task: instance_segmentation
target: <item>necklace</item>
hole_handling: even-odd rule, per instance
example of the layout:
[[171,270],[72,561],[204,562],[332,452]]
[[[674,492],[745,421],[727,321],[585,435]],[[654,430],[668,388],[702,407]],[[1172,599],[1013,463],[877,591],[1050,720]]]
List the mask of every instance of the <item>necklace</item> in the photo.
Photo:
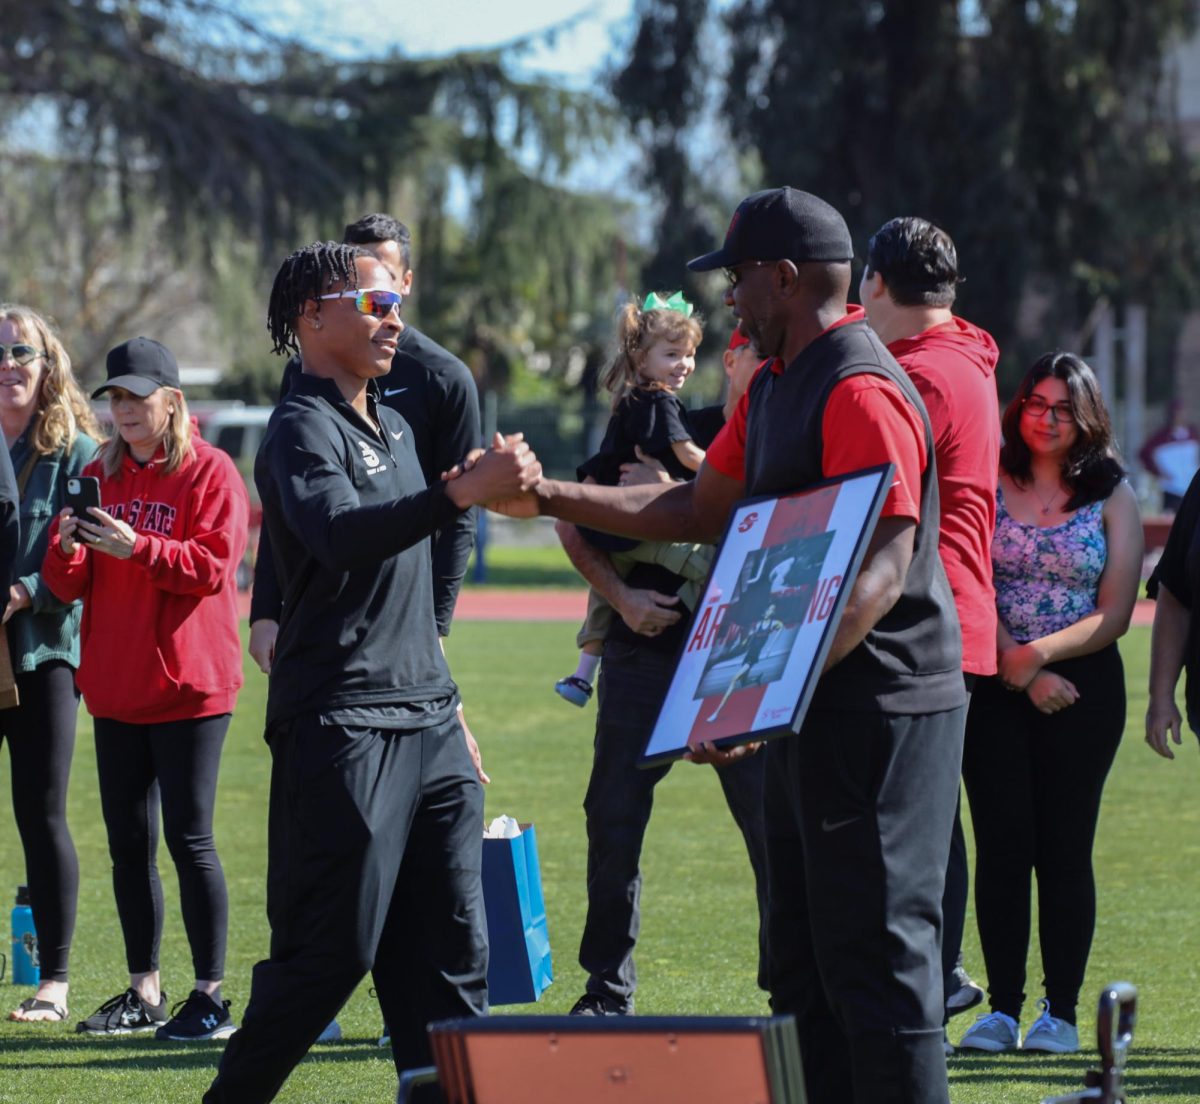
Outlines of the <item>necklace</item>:
[[1031,481],[1029,486],[1042,507],[1041,512],[1043,516],[1048,515],[1052,512],[1053,505],[1062,493],[1062,487],[1060,483],[1054,490],[1048,500],[1043,499],[1037,489],[1036,484]]

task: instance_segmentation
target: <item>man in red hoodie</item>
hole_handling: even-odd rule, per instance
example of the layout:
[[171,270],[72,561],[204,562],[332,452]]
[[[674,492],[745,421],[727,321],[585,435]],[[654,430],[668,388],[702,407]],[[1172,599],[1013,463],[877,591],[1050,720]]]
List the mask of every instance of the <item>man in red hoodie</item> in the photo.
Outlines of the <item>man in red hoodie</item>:
[[[959,277],[955,245],[947,233],[924,219],[908,216],[886,222],[871,239],[859,293],[870,324],[916,386],[926,406],[933,431],[941,511],[939,549],[962,626],[964,676],[969,694],[976,677],[996,674],[996,610],[989,548],[995,524],[1000,422],[994,373],[998,357],[997,345],[988,333],[952,313]],[[961,946],[968,890],[967,858],[960,818],[956,815],[943,902],[943,962],[947,1016],[979,1004],[984,994],[961,967]]]

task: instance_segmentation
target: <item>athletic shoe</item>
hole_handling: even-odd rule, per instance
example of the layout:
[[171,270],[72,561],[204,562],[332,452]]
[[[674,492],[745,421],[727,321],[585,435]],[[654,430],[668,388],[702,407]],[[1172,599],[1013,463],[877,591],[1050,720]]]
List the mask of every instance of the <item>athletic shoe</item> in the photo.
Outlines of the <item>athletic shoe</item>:
[[1050,1015],[1050,1008],[1048,1000],[1038,1000],[1038,1007],[1042,1009],[1042,1013],[1029,1029],[1022,1044],[1025,1051],[1037,1051],[1049,1053],[1074,1053],[1079,1051],[1079,1039],[1077,1026]]
[[391,1040],[390,1029],[385,1021],[382,1026],[382,1031],[379,1039],[377,1045],[381,1047],[385,1047],[391,1045]]
[[953,1057],[956,1053],[956,1049],[953,1044],[949,1041],[948,1034],[944,1028],[943,1037],[944,1052],[946,1057]]
[[570,1016],[622,1016],[632,1014],[632,1005],[624,1003],[618,999],[609,995],[588,992],[584,994],[575,1004],[570,1011]]
[[316,1043],[329,1043],[342,1041],[343,1036],[342,1031],[336,1019],[329,1023],[316,1039]]
[[976,1007],[983,1001],[985,994],[983,989],[971,979],[965,970],[960,966],[953,971],[950,986],[947,990],[945,1001],[945,1010],[948,1018]]
[[236,1029],[229,1012],[230,1001],[226,1000],[219,1004],[208,995],[198,990],[193,990],[185,1001],[180,1003],[173,1009],[171,1020],[158,1029],[155,1036],[158,1040],[191,1041],[202,1041],[226,1038],[234,1033]]
[[133,987],[129,989],[105,1002],[90,1016],[77,1024],[76,1032],[100,1035],[121,1035],[154,1031],[168,1021],[167,993],[161,992],[158,1006],[147,1005]]
[[994,1012],[978,1016],[974,1025],[967,1031],[958,1044],[959,1050],[977,1050],[995,1053],[1020,1049],[1020,1036],[1017,1021],[1004,1013]]
[[591,684],[584,679],[577,676],[571,675],[557,681],[554,688],[556,693],[565,700],[579,707],[585,706],[591,698],[593,691]]

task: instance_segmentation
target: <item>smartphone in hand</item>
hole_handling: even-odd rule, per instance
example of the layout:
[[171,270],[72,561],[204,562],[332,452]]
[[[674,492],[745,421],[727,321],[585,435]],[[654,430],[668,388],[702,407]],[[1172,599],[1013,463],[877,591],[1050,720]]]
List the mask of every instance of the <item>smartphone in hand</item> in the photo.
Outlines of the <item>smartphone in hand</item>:
[[65,504],[70,507],[75,515],[86,520],[93,520],[87,511],[90,506],[100,507],[100,492],[99,481],[97,477],[80,476],[67,478]]

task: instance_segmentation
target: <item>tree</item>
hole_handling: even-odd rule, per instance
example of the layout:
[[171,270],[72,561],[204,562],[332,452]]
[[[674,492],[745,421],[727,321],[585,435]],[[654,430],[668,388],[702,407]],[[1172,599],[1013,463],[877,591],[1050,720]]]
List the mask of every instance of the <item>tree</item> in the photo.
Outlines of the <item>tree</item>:
[[669,5],[643,0],[638,5],[639,23],[628,58],[610,80],[613,93],[646,154],[641,172],[642,184],[656,192],[662,203],[654,247],[641,275],[647,289],[677,288],[685,277],[678,260],[705,251],[712,235],[702,216],[706,194],[704,179],[688,154],[689,131],[702,114],[707,72],[702,60],[702,34],[708,12],[708,0],[677,0]]
[[[953,234],[968,278],[959,297],[963,312],[994,332],[1005,350],[1021,350],[1017,318],[1034,291],[1045,304],[1037,345],[1069,340],[1096,295],[1128,296],[1159,304],[1182,301],[1197,290],[1197,164],[1184,151],[1165,86],[1164,57],[1171,43],[1195,24],[1192,0],[1143,0],[1137,4],[1102,0],[987,0],[969,5],[936,0],[738,0],[721,15],[726,45],[707,54],[730,57],[722,81],[722,117],[733,144],[756,165],[746,188],[787,183],[818,193],[843,210],[861,252],[871,231],[896,214],[921,214]],[[698,0],[665,0],[645,7],[629,65],[639,62],[638,44],[662,27],[704,16]],[[690,243],[657,261],[679,269],[694,248]],[[673,93],[683,109],[696,101],[677,73]],[[708,242],[725,228],[720,221],[708,231]]]
[[[410,59],[397,54],[351,62],[334,61],[296,42],[264,35],[226,3],[209,0],[41,0],[35,4],[7,2],[0,45],[0,122],[8,123],[8,150],[38,159],[42,194],[88,196],[72,226],[69,205],[62,208],[70,233],[45,269],[56,269],[72,303],[90,289],[63,257],[109,235],[132,247],[105,262],[123,273],[93,312],[129,323],[132,303],[148,291],[132,278],[138,271],[185,270],[206,284],[237,276],[240,295],[248,266],[260,300],[281,255],[304,239],[334,236],[349,218],[404,198],[403,214],[420,231],[421,317],[455,351],[512,363],[543,341],[561,363],[610,273],[617,213],[612,206],[561,187],[561,173],[582,150],[606,138],[608,114],[593,96],[511,76],[507,51],[469,52],[442,59]],[[232,344],[262,340],[242,309],[224,309]],[[45,240],[44,215],[33,203],[19,221],[17,237]],[[3,293],[30,296],[44,287],[20,274],[0,279]],[[466,180],[472,203],[465,220],[450,206],[453,180]],[[73,344],[92,342],[71,318],[63,318]],[[236,297],[217,290],[205,298],[228,307]]]

